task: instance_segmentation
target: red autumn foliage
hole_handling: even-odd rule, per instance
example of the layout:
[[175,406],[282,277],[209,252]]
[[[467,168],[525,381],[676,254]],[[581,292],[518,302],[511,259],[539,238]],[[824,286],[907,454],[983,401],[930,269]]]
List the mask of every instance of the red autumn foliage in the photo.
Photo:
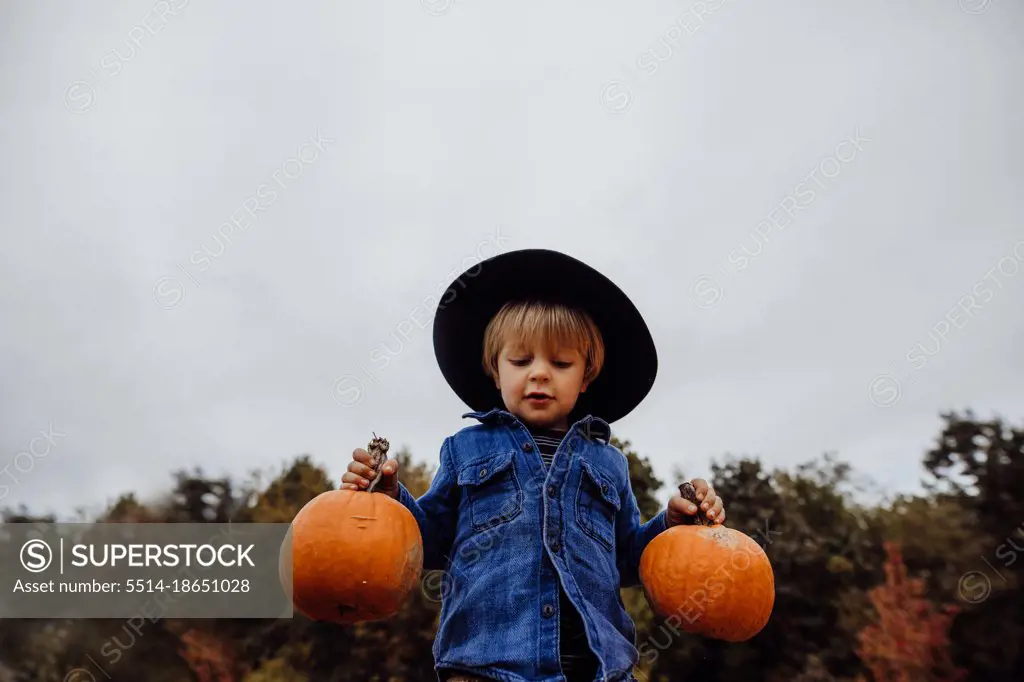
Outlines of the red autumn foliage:
[[870,671],[876,682],[958,682],[966,678],[968,671],[955,667],[950,657],[949,629],[958,610],[954,605],[939,609],[923,596],[925,589],[923,580],[909,578],[898,544],[886,542],[885,547],[888,558],[885,565],[886,583],[871,590],[870,598],[878,615],[878,621],[862,630],[858,636],[858,655]]
[[236,682],[236,660],[227,643],[213,635],[193,628],[181,634],[180,639],[183,647],[180,651],[181,656],[188,664],[199,682]]

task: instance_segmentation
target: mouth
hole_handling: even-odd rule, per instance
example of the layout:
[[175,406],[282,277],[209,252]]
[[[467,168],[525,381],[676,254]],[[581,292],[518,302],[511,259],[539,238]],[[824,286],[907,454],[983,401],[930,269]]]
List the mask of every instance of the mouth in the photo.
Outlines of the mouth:
[[548,401],[553,400],[552,396],[538,392],[527,394],[526,400],[533,402],[539,403],[543,403]]

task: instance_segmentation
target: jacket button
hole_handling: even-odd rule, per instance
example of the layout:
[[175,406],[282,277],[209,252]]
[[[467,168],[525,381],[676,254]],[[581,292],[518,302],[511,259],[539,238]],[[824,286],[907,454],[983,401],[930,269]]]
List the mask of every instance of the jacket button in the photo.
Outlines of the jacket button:
[[608,492],[609,487],[607,483],[602,483],[601,487],[601,491],[604,493]]
[[557,491],[556,487],[553,485],[549,485],[547,489],[548,495],[552,498],[556,497]]
[[545,604],[542,609],[542,613],[545,618],[549,618],[554,615],[555,609],[553,605],[549,604]]
[[557,553],[560,549],[560,543],[556,540],[557,541],[553,541],[550,545],[550,548],[552,552]]
[[524,451],[529,452],[533,451],[533,446],[530,442],[525,442],[522,447]]
[[488,470],[487,468],[481,468],[479,472],[479,476],[482,478],[487,476]]

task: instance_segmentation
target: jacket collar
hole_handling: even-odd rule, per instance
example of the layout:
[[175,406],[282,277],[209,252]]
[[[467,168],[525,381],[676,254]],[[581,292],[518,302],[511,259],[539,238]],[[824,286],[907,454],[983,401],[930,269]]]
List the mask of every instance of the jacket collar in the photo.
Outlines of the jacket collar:
[[[585,436],[591,439],[595,437],[599,438],[605,442],[609,442],[611,434],[610,425],[604,420],[593,415],[587,415],[569,427],[570,432],[577,428]],[[484,423],[494,423],[498,422],[517,423],[526,426],[514,415],[506,410],[499,408],[493,408],[487,411],[473,411],[463,414],[462,418],[473,417]]]

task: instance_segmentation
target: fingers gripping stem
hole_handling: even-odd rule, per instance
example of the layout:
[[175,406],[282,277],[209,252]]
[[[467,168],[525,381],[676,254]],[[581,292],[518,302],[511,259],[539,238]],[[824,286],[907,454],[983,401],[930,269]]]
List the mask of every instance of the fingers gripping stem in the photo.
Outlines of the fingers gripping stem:
[[697,498],[696,491],[693,485],[689,481],[679,485],[679,491],[681,496],[686,500],[696,506],[698,510],[696,514],[692,517],[685,518],[683,523],[687,525],[695,525],[709,526],[713,523],[700,512],[700,502]]
[[383,466],[387,459],[387,455],[389,447],[389,443],[387,439],[382,437],[377,437],[374,432],[374,437],[370,442],[367,449],[371,459],[371,467],[375,472],[375,476],[367,488],[367,492],[372,492],[383,476]]

